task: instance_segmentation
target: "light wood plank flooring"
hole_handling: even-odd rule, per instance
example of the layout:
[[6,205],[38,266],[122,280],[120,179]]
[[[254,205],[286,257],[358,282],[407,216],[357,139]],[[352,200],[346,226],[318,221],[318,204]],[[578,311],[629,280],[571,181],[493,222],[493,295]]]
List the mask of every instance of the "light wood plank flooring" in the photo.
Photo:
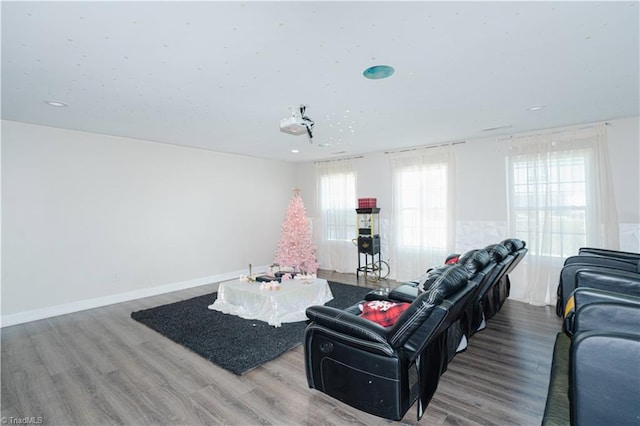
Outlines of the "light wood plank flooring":
[[[302,345],[241,377],[222,369],[130,318],[130,312],[217,291],[217,283],[206,286],[4,328],[1,332],[1,416],[9,422],[31,417],[51,425],[163,424],[182,425],[224,424],[233,425],[385,425],[393,422],[360,412],[308,387],[306,382]],[[544,410],[554,338],[561,325],[550,307],[536,307],[508,300],[503,308],[488,324],[487,328],[473,336],[466,351],[457,355],[441,379],[437,392],[420,423],[415,420],[415,406],[410,409],[401,423],[428,425],[539,425]],[[376,286],[357,279],[355,274],[343,274],[321,271],[321,276],[330,280],[370,287]],[[394,282],[381,282],[378,286],[394,286]]]

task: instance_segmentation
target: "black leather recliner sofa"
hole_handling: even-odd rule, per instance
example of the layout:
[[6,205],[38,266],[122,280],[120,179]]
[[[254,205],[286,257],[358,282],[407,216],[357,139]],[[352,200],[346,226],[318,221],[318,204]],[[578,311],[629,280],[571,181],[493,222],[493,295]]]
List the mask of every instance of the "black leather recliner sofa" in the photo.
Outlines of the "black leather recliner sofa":
[[563,319],[563,331],[557,334],[554,348],[549,387],[542,424],[546,426],[573,425],[614,425],[640,424],[640,296],[640,275],[633,270],[640,259],[640,254],[593,248],[579,249],[579,255],[567,258],[559,279],[557,312]]
[[[568,312],[564,324],[564,331],[557,334],[555,342],[549,387],[542,426],[587,425],[628,425],[640,423],[640,368],[638,363],[640,359],[640,298],[590,287],[584,281],[572,294],[573,306]],[[577,280],[588,280],[592,283],[600,277],[606,277],[606,271],[581,277]]]
[[[357,305],[341,310],[325,306],[312,306],[305,311],[311,321],[305,332],[305,366],[309,387],[323,392],[355,408],[388,419],[401,420],[414,402],[418,401],[418,418],[420,418],[436,390],[439,378],[448,363],[446,347],[448,329],[466,307],[475,289],[475,283],[469,282],[467,271],[459,264],[440,269],[434,276],[428,289],[413,300],[410,305],[391,327],[384,327],[359,316],[360,309]],[[387,293],[371,292],[368,299],[392,300]]]
[[[447,264],[429,269],[423,276],[411,282],[402,284],[390,291],[375,290],[369,293],[362,302],[342,310],[324,306],[311,306],[305,311],[310,321],[305,333],[305,367],[309,387],[325,393],[355,408],[388,419],[401,420],[410,407],[417,401],[417,416],[419,420],[438,387],[440,377],[458,352],[465,349],[469,338],[484,327],[487,309],[492,317],[501,307],[509,293],[509,273],[527,252],[525,241],[509,239],[500,243],[447,258]],[[360,316],[360,305],[371,300],[410,304],[407,308],[392,326],[384,327]]]

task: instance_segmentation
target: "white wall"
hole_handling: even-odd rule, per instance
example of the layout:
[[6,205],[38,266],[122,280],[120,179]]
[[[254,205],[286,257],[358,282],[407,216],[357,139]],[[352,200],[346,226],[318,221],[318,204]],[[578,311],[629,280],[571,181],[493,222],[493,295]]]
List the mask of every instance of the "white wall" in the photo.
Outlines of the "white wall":
[[620,226],[620,242],[622,250],[640,252],[640,117],[611,121],[612,125],[607,127],[607,134],[610,150],[612,177],[614,184],[617,209]]
[[[211,282],[245,272],[248,264],[265,265],[272,261],[282,221],[294,185],[300,187],[309,216],[316,217],[315,164],[293,164],[218,153],[137,140],[2,121],[2,226],[1,230],[2,320],[5,325]],[[458,213],[457,252],[506,238],[505,142],[486,137],[457,145]],[[623,250],[640,252],[640,118],[614,120],[607,129]],[[391,199],[391,179],[388,154],[374,153],[355,160],[358,176],[357,197],[378,197],[383,228],[388,228]]]
[[211,282],[215,279],[244,272],[249,265],[267,265],[272,262],[281,225],[294,185],[294,166],[290,164],[137,140],[3,121],[2,126],[2,305],[3,325],[58,313],[163,291]]
[[[456,152],[457,198],[457,235],[456,252],[462,252],[507,238],[507,220],[506,161],[508,141],[494,137],[470,140],[465,143],[453,146]],[[607,131],[616,201],[620,225],[621,250],[640,252],[640,117],[610,120]],[[388,221],[391,203],[391,177],[389,156],[383,153],[372,153],[354,161],[357,173],[357,197],[376,197],[381,208],[381,222]],[[297,164],[297,178],[304,193],[315,193],[315,167],[313,163]],[[307,203],[309,216],[318,216],[315,199],[313,203]],[[385,252],[383,239],[383,256]]]

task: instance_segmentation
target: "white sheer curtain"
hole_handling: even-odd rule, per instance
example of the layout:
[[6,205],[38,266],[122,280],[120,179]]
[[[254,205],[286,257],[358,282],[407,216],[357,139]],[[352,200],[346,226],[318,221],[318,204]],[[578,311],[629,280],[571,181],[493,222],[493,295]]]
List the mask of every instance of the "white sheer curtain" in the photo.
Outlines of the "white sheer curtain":
[[455,196],[455,155],[452,147],[423,148],[408,152],[391,154],[392,186],[392,225],[390,249],[390,268],[392,277],[400,281],[412,280],[424,274],[427,269],[435,265],[444,264],[445,257],[455,249],[455,227],[456,219]]
[[555,305],[559,273],[566,257],[577,254],[580,247],[589,246],[619,249],[619,231],[609,163],[605,123],[591,127],[574,130],[516,137],[512,139],[508,155],[509,227],[511,234],[527,242],[528,254],[512,274],[511,298],[535,305]]
[[317,189],[318,198],[317,203],[319,215],[317,221],[319,225],[316,229],[317,252],[320,268],[342,272],[355,272],[357,268],[357,248],[352,241],[356,236],[356,174],[351,159],[316,163]]

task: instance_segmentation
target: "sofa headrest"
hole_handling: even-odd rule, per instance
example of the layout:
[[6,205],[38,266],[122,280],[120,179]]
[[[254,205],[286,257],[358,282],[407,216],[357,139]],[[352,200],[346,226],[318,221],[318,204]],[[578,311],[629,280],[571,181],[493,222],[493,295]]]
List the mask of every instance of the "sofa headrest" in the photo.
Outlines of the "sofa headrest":
[[427,293],[431,294],[427,298],[427,302],[435,304],[439,303],[464,287],[468,281],[468,276],[467,269],[461,265],[452,265],[446,268],[442,268],[435,280],[429,287]]
[[474,249],[466,252],[459,256],[458,260],[458,264],[464,264],[477,250],[478,249]]
[[458,265],[463,265],[467,271],[469,277],[475,275],[491,262],[491,258],[488,252],[484,249],[478,249],[469,251],[459,258]]
[[526,247],[526,242],[522,240],[515,238],[511,238],[509,239],[505,239],[505,240],[501,242],[511,253],[514,253]]
[[492,244],[485,247],[485,250],[487,250],[491,258],[494,262],[498,263],[505,259],[510,253],[510,250],[506,248],[503,244]]
[[436,266],[430,269],[427,274],[422,277],[419,283],[420,290],[424,292],[429,291],[430,288],[442,274],[442,273],[453,265],[447,264],[443,265]]

